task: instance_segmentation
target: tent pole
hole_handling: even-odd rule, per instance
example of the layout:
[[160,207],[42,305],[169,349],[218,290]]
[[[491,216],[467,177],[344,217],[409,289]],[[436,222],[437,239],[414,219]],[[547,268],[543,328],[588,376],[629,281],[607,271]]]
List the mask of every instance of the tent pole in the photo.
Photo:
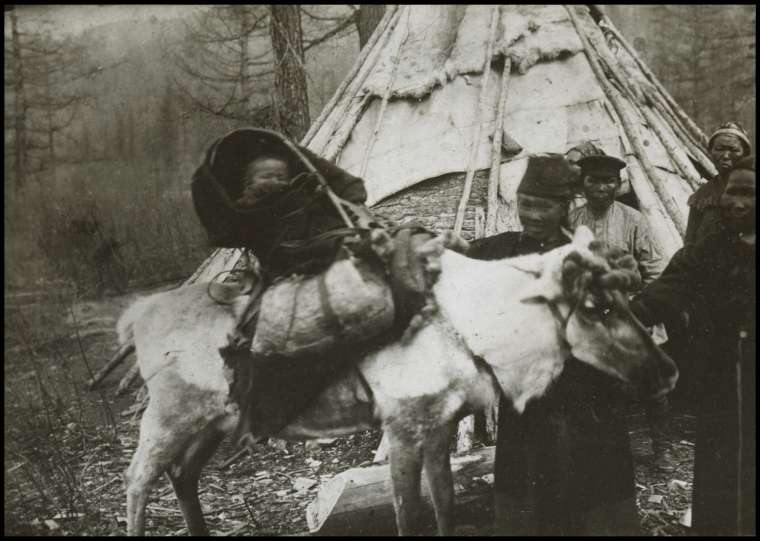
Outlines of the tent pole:
[[635,61],[639,67],[652,84],[658,89],[677,116],[693,134],[700,146],[706,147],[707,142],[707,138],[705,134],[683,110],[657,79],[648,67],[640,58],[635,50],[627,41],[606,15],[600,10],[603,16],[601,21],[607,29],[609,29]]
[[453,230],[456,234],[460,234],[462,229],[467,206],[470,196],[475,170],[477,154],[483,125],[484,109],[484,104],[491,68],[491,62],[498,24],[500,11],[500,5],[495,5],[493,9],[486,55],[481,90],[479,100],[480,116],[470,150],[468,161],[468,165],[462,195],[456,213]]
[[[365,174],[370,156],[375,144],[393,87],[397,76],[399,60],[401,51],[409,36],[409,26],[407,23],[406,33],[403,39],[399,40],[399,44],[395,54],[392,58],[393,62],[393,66],[390,78],[383,94],[380,110],[377,117],[374,128],[364,154],[360,170],[359,177],[363,178]],[[412,15],[409,11],[409,17]]]
[[301,146],[308,146],[316,132],[318,131],[325,119],[332,111],[350,84],[355,80],[356,76],[365,62],[371,51],[385,31],[391,20],[398,9],[398,5],[388,5],[385,14],[375,29],[369,40],[361,50],[354,64],[335,92],[330,100],[323,108],[316,120],[312,123],[310,128],[301,141]]
[[645,149],[622,102],[623,98],[607,78],[595,54],[596,52],[587,36],[582,30],[573,6],[565,6],[568,13],[582,43],[590,65],[601,85],[606,95],[619,115],[623,127],[635,150],[636,154],[658,195],[681,237],[685,236],[686,222],[683,215],[670,194],[665,191],[653,166],[649,160]]
[[491,167],[489,177],[487,207],[485,230],[485,236],[495,235],[496,231],[496,223],[498,204],[498,188],[500,177],[500,170],[502,150],[503,130],[504,119],[508,94],[508,86],[511,68],[511,60],[507,55],[504,60],[496,121],[493,133],[492,158]]

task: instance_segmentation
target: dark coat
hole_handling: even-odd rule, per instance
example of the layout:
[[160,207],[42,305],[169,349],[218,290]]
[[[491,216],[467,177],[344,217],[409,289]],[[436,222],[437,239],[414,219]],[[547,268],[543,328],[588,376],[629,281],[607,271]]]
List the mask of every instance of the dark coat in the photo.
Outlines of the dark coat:
[[[693,245],[687,245],[676,253],[660,278],[645,288],[632,304],[632,308],[644,324],[650,325],[659,321],[674,322],[681,311],[710,310],[713,333],[701,341],[710,346],[705,362],[700,364],[698,378],[699,408],[698,412],[693,505],[693,523],[696,534],[730,535],[755,533],[755,392],[756,290],[755,249],[741,242],[736,235],[723,230],[706,236]],[[742,491],[742,531],[737,530],[737,489]],[[742,463],[739,473],[739,451]],[[741,474],[741,485],[736,481]],[[737,380],[739,369],[742,376]]]
[[689,213],[684,241],[685,244],[692,244],[709,234],[722,231],[723,227],[720,215],[719,203],[724,187],[724,182],[716,176],[696,190],[688,199]]
[[[517,415],[508,399],[502,398],[499,409],[495,471],[495,492],[508,498],[512,511],[523,516],[507,526],[513,534],[518,532],[528,535],[570,535],[583,533],[584,512],[631,499],[627,515],[635,518],[633,462],[623,410],[623,402],[617,381],[570,357],[560,377],[552,385],[545,396],[528,403],[523,414]],[[480,259],[497,259],[547,251],[570,241],[565,239],[546,246],[520,233],[508,232],[488,238],[474,241],[467,255]]]
[[[275,148],[281,153],[289,153],[290,169],[294,177],[308,170],[297,156],[264,130],[236,130],[210,146],[202,165],[195,172],[192,182],[192,194],[196,211],[207,232],[210,245],[222,247],[245,247],[252,251],[268,274],[275,276],[296,270],[306,271],[311,260],[331,261],[337,244],[334,238],[305,250],[282,247],[283,242],[304,240],[345,226],[328,197],[317,189],[318,183],[314,177],[304,175],[285,192],[271,196],[251,208],[240,209],[235,203],[242,191],[242,174],[247,163],[259,153]],[[336,195],[356,204],[364,203],[367,196],[362,179],[355,177],[305,148],[298,146],[300,151],[322,175]]]

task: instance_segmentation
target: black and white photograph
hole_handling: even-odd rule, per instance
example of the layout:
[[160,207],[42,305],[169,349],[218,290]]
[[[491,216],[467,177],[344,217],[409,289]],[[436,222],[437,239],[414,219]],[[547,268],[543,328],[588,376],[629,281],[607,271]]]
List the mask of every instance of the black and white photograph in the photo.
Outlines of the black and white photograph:
[[4,535],[12,536],[755,536],[756,527],[756,6],[752,4],[389,5],[381,4],[12,4],[4,6]]

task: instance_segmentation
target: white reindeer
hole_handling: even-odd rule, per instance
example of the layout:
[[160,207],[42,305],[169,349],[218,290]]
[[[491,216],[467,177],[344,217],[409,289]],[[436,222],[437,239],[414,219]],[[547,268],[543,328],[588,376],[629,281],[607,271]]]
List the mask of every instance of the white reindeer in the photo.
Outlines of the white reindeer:
[[[591,233],[585,227],[577,232],[572,243],[544,254],[497,261],[477,261],[445,249],[440,237],[428,243],[440,254],[441,273],[433,291],[439,310],[407,343],[394,342],[364,357],[320,394],[312,405],[275,437],[292,440],[340,436],[380,425],[389,437],[389,455],[398,534],[414,534],[421,503],[420,486],[421,469],[425,466],[440,535],[451,534],[454,495],[448,448],[459,418],[493,405],[502,391],[520,412],[529,400],[541,396],[562,371],[564,360],[570,355],[653,394],[671,391],[677,376],[676,366],[652,341],[648,333],[629,311],[619,283],[606,261],[590,252]],[[197,284],[143,298],[127,310],[118,323],[121,343],[134,340],[141,374],[147,384],[150,400],[141,422],[139,444],[126,474],[128,534],[143,535],[148,494],[161,474],[168,473],[191,535],[208,534],[197,492],[199,474],[225,436],[237,425],[238,407],[228,399],[232,375],[218,352],[235,320],[235,306],[218,304],[208,297],[205,284]],[[570,292],[572,283],[585,285],[580,291]]]

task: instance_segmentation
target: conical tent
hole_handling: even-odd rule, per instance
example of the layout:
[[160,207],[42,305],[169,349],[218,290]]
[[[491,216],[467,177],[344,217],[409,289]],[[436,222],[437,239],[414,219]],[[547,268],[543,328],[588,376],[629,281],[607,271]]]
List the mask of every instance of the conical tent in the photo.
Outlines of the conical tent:
[[[656,245],[667,259],[681,246],[688,215],[687,198],[715,169],[705,151],[706,136],[679,107],[599,8],[591,5],[391,5],[355,65],[302,142],[311,150],[365,180],[370,204],[386,216],[399,221],[418,220],[437,230],[452,228],[471,238],[519,228],[514,195],[530,153],[564,152],[577,143],[590,139],[608,154],[625,159],[623,191],[649,222]],[[235,262],[236,251],[218,249],[190,280],[207,279]]]

